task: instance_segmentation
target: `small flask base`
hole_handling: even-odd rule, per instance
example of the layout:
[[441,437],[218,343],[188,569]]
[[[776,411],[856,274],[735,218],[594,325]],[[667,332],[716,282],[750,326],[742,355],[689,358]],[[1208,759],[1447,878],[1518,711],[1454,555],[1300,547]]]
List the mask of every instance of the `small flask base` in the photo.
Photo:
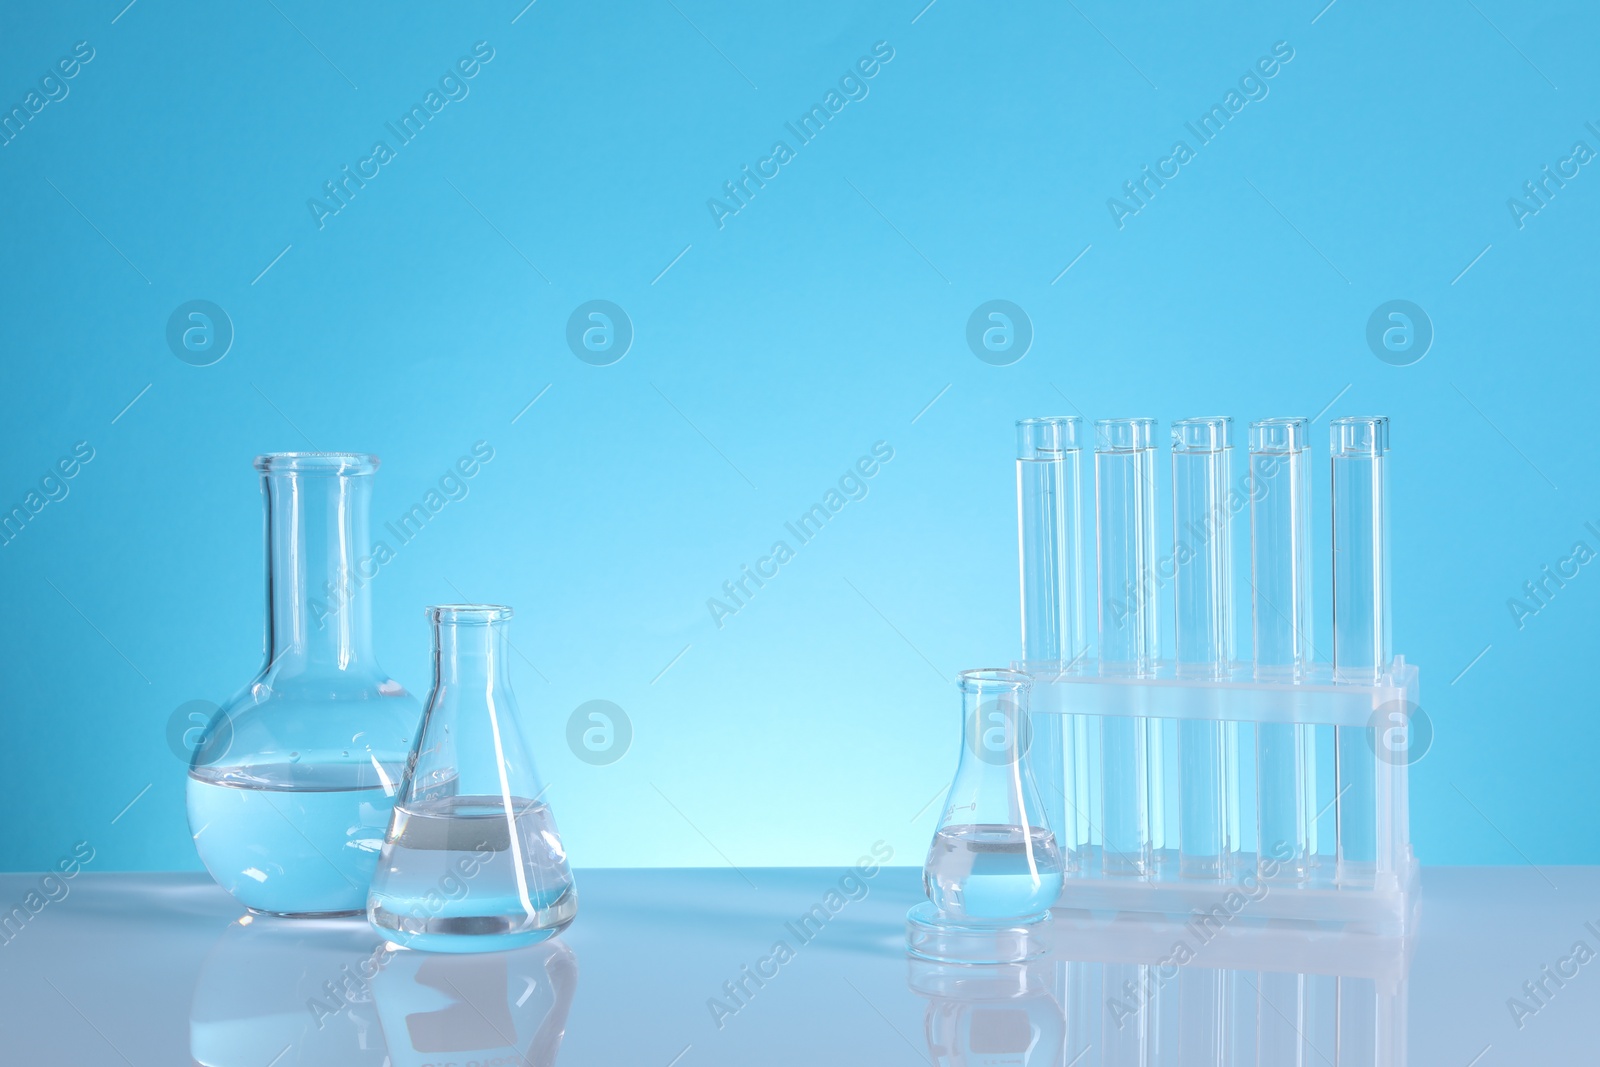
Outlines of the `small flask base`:
[[392,912],[376,903],[368,910],[368,918],[373,928],[392,943],[417,950],[445,953],[470,953],[493,952],[521,948],[547,940],[564,931],[576,916],[576,895],[568,893],[558,907],[541,914],[544,923],[534,924],[525,915],[440,917],[428,919]]
[[552,928],[513,934],[498,934],[480,935],[409,933],[377,927],[381,934],[392,943],[401,947],[425,952],[451,954],[493,953],[523,948],[551,939],[560,933],[562,929]]
[[941,963],[991,964],[1017,963],[1036,958],[1049,950],[1045,935],[1052,920],[1049,910],[1032,917],[984,922],[966,919],[954,919],[943,916],[930,901],[924,901],[911,908],[907,916],[907,948],[910,956]]

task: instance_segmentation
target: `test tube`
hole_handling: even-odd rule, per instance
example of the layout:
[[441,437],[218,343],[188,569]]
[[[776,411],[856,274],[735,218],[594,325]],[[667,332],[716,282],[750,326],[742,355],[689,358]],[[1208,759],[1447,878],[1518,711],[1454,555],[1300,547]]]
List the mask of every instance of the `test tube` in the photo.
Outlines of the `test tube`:
[[[1079,671],[1086,651],[1081,589],[1081,420],[1076,417],[1050,417],[1017,421],[1017,483],[1021,618],[1023,657],[1028,670],[1053,675]],[[1087,746],[1079,737],[1086,727],[1077,715],[1037,714],[1027,758],[1044,800],[1046,817],[1059,842],[1070,870],[1079,848],[1089,841]]]
[[[1387,516],[1384,459],[1388,449],[1388,420],[1382,417],[1337,418],[1331,425],[1331,457],[1333,492],[1333,520],[1334,674],[1338,682],[1368,685],[1376,683],[1389,663],[1389,616],[1386,541]],[[1372,727],[1336,727],[1337,839],[1337,879],[1347,883],[1369,883],[1376,871],[1377,853],[1376,778]]]
[[[1259,682],[1299,683],[1311,661],[1311,563],[1310,554],[1309,423],[1301,417],[1253,422],[1250,429],[1251,572],[1254,675]],[[1286,882],[1305,878],[1312,848],[1312,790],[1315,765],[1315,727],[1309,724],[1261,723],[1257,725],[1258,868]]]
[[[1095,464],[1096,500],[1097,621],[1102,674],[1145,678],[1154,674],[1159,654],[1155,584],[1156,546],[1154,482],[1154,420],[1147,418],[1097,420]],[[1150,872],[1152,860],[1152,813],[1162,811],[1162,798],[1153,792],[1159,789],[1159,731],[1152,738],[1151,721],[1141,717],[1104,716],[1101,722],[1101,770],[1103,837],[1102,869],[1105,874],[1143,876]]]
[[[1230,501],[1231,461],[1231,419],[1223,416],[1180,420],[1172,424],[1175,641],[1176,666],[1179,677],[1222,681],[1229,676],[1233,641]],[[1181,791],[1179,873],[1188,878],[1225,878],[1231,873],[1233,853],[1238,848],[1229,807],[1237,792],[1229,788],[1230,773],[1236,766],[1237,724],[1187,719],[1178,722],[1179,787]]]

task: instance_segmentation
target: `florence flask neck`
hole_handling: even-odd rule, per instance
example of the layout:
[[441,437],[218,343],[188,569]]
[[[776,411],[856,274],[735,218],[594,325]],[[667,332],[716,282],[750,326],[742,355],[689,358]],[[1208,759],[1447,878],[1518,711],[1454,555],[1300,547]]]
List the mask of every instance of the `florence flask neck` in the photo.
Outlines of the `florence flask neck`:
[[369,521],[372,475],[377,466],[377,458],[355,454],[287,453],[259,457],[256,464],[262,475],[266,527],[268,615],[266,642],[269,667],[283,673],[326,671],[378,670],[372,650],[370,582],[376,571]]

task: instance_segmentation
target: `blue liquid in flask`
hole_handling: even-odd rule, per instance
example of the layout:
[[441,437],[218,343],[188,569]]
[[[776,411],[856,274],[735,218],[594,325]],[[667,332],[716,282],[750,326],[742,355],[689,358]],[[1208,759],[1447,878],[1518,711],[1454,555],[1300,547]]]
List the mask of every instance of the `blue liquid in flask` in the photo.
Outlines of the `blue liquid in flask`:
[[218,883],[248,908],[265,913],[305,915],[360,913],[376,866],[402,766],[395,764],[320,761],[317,753],[307,753],[303,762],[266,765],[191,768],[187,801],[189,818],[199,856]]
[[942,826],[933,840],[924,870],[924,887],[930,900],[945,917],[980,920],[1008,920],[1042,914],[1052,906],[1062,890],[1063,862],[1053,833],[1047,828],[997,824],[957,825]]

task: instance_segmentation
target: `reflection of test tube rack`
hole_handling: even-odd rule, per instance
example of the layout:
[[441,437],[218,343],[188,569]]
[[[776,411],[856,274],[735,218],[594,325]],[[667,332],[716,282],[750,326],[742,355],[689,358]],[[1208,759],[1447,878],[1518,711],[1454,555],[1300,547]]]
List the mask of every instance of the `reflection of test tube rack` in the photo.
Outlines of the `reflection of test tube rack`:
[[1406,1067],[1408,973],[1413,941],[1306,927],[1267,926],[1125,916],[1108,921],[1077,912],[1058,916],[1051,933],[1057,950],[1033,965],[1054,963],[1056,994],[1065,1014],[1064,1039],[1059,1062],[1089,1067]]
[[[1332,663],[1316,663],[1312,643],[1309,425],[1304,419],[1268,419],[1250,426],[1247,473],[1234,476],[1230,419],[1192,419],[1173,424],[1172,554],[1157,555],[1155,423],[1145,418],[1098,422],[1093,456],[1094,554],[1098,659],[1089,659],[1080,588],[1081,424],[1077,419],[1028,419],[1017,426],[1024,667],[1033,674],[1033,741],[1028,757],[1069,870],[1059,906],[1185,914],[1214,901],[1220,884],[1263,880],[1274,889],[1250,909],[1258,917],[1342,921],[1394,934],[1407,928],[1418,874],[1408,838],[1406,751],[1391,747],[1418,703],[1418,669],[1389,653],[1385,467],[1387,419],[1354,417],[1332,423],[1334,637]],[[1250,527],[1252,651],[1247,663],[1233,657],[1231,519],[1247,509]],[[1163,659],[1159,647],[1162,589],[1173,590],[1175,655]]]

